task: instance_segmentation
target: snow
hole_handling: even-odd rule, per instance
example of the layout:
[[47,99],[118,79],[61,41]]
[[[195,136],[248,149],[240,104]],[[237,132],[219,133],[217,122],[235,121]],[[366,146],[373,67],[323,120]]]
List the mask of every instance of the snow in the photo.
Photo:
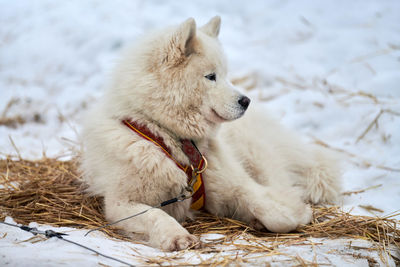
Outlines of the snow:
[[[261,253],[254,253],[238,257],[237,248],[233,245],[214,245],[215,251],[211,247],[211,252],[199,254],[193,251],[181,252],[164,252],[141,244],[107,238],[104,234],[97,232],[91,234],[90,238],[82,238],[87,231],[64,227],[59,227],[57,231],[69,234],[65,238],[96,250],[101,253],[114,257],[136,266],[146,265],[151,260],[170,259],[162,263],[166,265],[191,264],[195,265],[210,259],[214,261],[222,261],[227,258],[233,259],[240,258],[239,264],[253,266],[259,266],[267,261],[273,266],[284,266],[295,263],[317,263],[323,265],[343,266],[343,264],[350,264],[354,266],[369,266],[369,261],[375,262],[380,265],[394,266],[394,261],[387,257],[382,260],[374,245],[365,240],[311,238],[289,246],[278,247],[279,253],[266,251]],[[8,233],[0,241],[0,262],[5,266],[74,266],[84,263],[85,266],[120,266],[124,265],[100,256],[69,243],[55,238],[47,239],[7,226],[0,225],[0,233]],[[201,241],[206,242],[211,242],[222,237],[221,235],[211,234],[202,236]],[[252,245],[252,242],[243,237],[238,237],[232,244],[243,244]],[[42,230],[55,229],[48,226],[39,226],[35,223],[31,223],[29,227],[38,227]],[[5,221],[9,223],[16,223],[8,216]],[[223,253],[216,253],[217,250],[223,248]],[[268,248],[268,242],[260,241]]]
[[[192,15],[200,26],[217,13],[222,17],[221,41],[229,58],[231,78],[247,76],[258,86],[247,94],[288,127],[303,135],[307,142],[321,141],[343,158],[344,191],[356,191],[371,188],[362,193],[344,196],[341,205],[354,214],[382,216],[400,210],[400,86],[400,1],[390,1],[228,1],[110,1],[90,0],[84,1],[18,0],[12,1],[0,0],[0,118],[22,117],[26,123],[14,127],[0,126],[0,155],[13,154],[32,159],[39,158],[43,155],[68,159],[79,150],[77,143],[80,127],[79,120],[81,115],[102,93],[115,60],[121,48],[149,30],[180,22]],[[0,240],[0,261],[13,266],[22,265],[38,266],[73,265],[83,262],[88,266],[96,266],[100,263],[111,265],[116,263],[55,239],[34,243],[22,242],[32,235],[0,224],[0,235],[8,234]],[[298,255],[312,262],[315,254],[317,262],[336,265],[351,264],[368,266],[367,258],[355,258],[349,254],[366,252],[352,252],[348,240],[307,240],[319,244],[281,248],[285,253],[294,257]],[[164,252],[138,244],[108,239],[99,233],[83,239],[83,230],[60,228],[56,231],[68,231],[75,240],[136,264],[143,264],[137,251],[146,256],[156,255],[163,256]],[[368,205],[381,210],[372,214],[361,207]],[[369,256],[382,263],[379,255],[369,250]],[[197,258],[188,252],[187,256],[195,263]],[[378,115],[377,122],[367,131],[368,127]],[[365,241],[364,247],[373,245]]]

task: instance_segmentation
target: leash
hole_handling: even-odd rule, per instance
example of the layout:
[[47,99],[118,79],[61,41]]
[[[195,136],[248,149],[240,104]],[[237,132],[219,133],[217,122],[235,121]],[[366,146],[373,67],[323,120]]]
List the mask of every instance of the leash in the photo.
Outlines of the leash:
[[128,266],[134,266],[134,265],[119,259],[102,253],[91,248],[71,240],[65,238],[63,237],[69,234],[58,232],[56,232],[52,230],[47,230],[43,231],[39,230],[35,227],[31,227],[24,225],[19,226],[19,225],[0,221],[1,224],[7,225],[9,226],[18,228],[25,231],[29,232],[35,236],[38,235],[42,235],[48,238],[56,237],[57,238],[64,241],[75,245],[95,253],[101,256],[120,263],[124,264]]

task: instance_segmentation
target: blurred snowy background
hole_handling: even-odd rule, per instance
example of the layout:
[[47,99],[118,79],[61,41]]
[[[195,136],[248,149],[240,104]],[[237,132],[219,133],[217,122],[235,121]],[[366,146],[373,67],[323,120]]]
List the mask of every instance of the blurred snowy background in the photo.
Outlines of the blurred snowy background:
[[319,144],[338,152],[343,158],[344,196],[341,205],[356,214],[385,215],[400,210],[400,1],[213,1],[112,1],[90,0],[83,1],[25,0],[0,0],[0,156],[13,155],[33,159],[45,156],[68,159],[78,151],[79,119],[88,106],[94,105],[107,83],[108,76],[121,49],[150,30],[179,23],[189,17],[194,17],[200,26],[216,15],[223,17],[220,38],[230,63],[230,78],[256,102],[264,106],[267,112],[280,119],[283,124],[302,134],[307,141]]

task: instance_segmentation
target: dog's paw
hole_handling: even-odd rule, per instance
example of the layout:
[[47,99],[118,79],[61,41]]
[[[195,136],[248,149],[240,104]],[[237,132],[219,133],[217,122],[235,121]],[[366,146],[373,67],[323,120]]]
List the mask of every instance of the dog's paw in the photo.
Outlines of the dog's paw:
[[269,231],[280,233],[286,233],[297,229],[300,225],[309,224],[312,218],[312,211],[310,205],[304,205],[304,206],[295,211],[291,210],[286,207],[280,207],[280,211],[275,211],[275,214],[268,215],[268,218],[263,218],[262,222]]
[[160,248],[165,251],[176,251],[183,250],[191,248],[197,249],[202,247],[200,240],[196,236],[189,234],[184,228],[180,231],[175,231],[171,229],[171,231],[165,233],[160,236],[154,238],[152,244],[152,245]]
[[195,236],[190,234],[185,234],[187,235],[182,235],[176,236],[170,240],[165,242],[163,245],[162,249],[170,251],[175,251],[182,250],[190,248],[192,248],[196,249],[201,247],[201,244],[199,239]]
[[310,223],[312,218],[312,211],[311,207],[302,201],[300,194],[291,192],[276,192],[273,194],[269,194],[269,198],[264,202],[258,202],[258,206],[254,210],[254,215],[268,230],[273,232],[284,233],[292,231],[302,225]]

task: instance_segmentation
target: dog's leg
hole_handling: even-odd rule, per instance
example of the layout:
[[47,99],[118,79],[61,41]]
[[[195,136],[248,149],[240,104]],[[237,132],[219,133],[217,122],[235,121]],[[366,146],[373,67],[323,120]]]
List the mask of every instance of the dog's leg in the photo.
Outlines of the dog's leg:
[[296,185],[298,190],[304,192],[303,197],[305,201],[313,203],[319,203],[326,202],[331,203],[338,199],[340,188],[340,175],[337,160],[328,151],[324,151],[319,147],[304,144],[296,135],[285,129],[274,120],[267,117],[259,110],[252,110],[250,109],[244,118],[230,124],[222,128],[222,133],[225,137],[227,142],[235,144],[233,149],[229,152],[235,154],[240,159],[240,162],[252,178],[260,184],[269,186],[282,185],[284,182],[288,186],[292,186]]
[[[95,193],[103,195],[105,199],[105,208],[107,220],[111,222],[135,214],[155,205],[179,195],[187,184],[187,175],[177,167],[173,161],[166,157],[162,151],[147,141],[131,133],[117,122],[109,121],[108,123],[100,124],[87,133],[87,144],[90,148],[86,154],[83,169],[92,176],[88,180]],[[145,213],[134,218],[118,223],[118,226],[127,232],[141,233],[147,236],[151,245],[166,250],[181,250],[198,244],[198,240],[195,236],[191,235],[176,220],[182,220],[189,215],[190,199],[164,207],[166,211],[159,209],[152,209]]]
[[[148,237],[151,246],[160,248],[167,251],[181,250],[186,249],[191,247],[196,248],[200,248],[200,242],[196,236],[189,234],[187,230],[180,225],[175,219],[162,210],[157,208],[153,208],[138,216],[118,223],[117,226],[123,228],[124,231],[143,234]],[[107,220],[111,222],[141,212],[150,208],[148,205],[137,203],[124,201],[118,198],[118,193],[116,193],[105,197],[105,209]]]
[[[229,216],[243,221],[250,224],[258,221],[269,230],[275,232],[288,232],[296,229],[300,225],[310,223],[312,216],[312,210],[310,206],[304,203],[302,196],[302,192],[296,188],[292,187],[286,188],[277,188],[261,186],[250,178],[246,179],[245,175],[241,180],[241,184],[231,184],[219,189],[209,190],[207,196],[208,200],[206,206],[209,211],[218,215]],[[232,176],[229,177],[232,182]]]
[[[257,169],[257,175],[254,179],[261,184],[275,187],[284,184],[288,186],[295,186],[298,190],[303,192],[303,200],[314,204],[321,203],[333,203],[337,201],[341,188],[340,173],[337,159],[328,152],[317,147],[307,146],[300,142],[296,143],[292,143],[290,147],[283,146],[278,152],[282,153],[281,155],[277,153],[274,155],[266,155],[264,151],[259,152],[256,157],[252,157],[249,161],[251,164],[244,165],[250,175],[252,169]],[[266,158],[270,162],[263,162]]]
[[252,215],[269,230],[275,232],[288,232],[294,230],[301,224],[307,224],[311,221],[312,215],[312,211],[311,207],[303,202],[301,193],[298,189],[291,187],[287,188],[259,187],[256,188],[252,186],[250,188],[242,187],[240,190],[242,199],[251,215]]
[[[249,175],[230,153],[224,153],[228,150],[222,148],[216,149],[216,144],[214,144],[215,154],[210,155],[209,160],[209,167],[207,170],[205,183],[207,195],[206,200],[206,208],[212,213],[222,216],[229,216],[243,221],[247,223],[254,223],[255,219],[262,223],[268,230],[276,232],[287,232],[295,229],[301,224],[306,224],[311,221],[312,211],[309,205],[305,204],[302,198],[302,190],[292,186],[282,185],[264,186],[258,183],[253,179]],[[224,152],[223,158],[220,154]]]

